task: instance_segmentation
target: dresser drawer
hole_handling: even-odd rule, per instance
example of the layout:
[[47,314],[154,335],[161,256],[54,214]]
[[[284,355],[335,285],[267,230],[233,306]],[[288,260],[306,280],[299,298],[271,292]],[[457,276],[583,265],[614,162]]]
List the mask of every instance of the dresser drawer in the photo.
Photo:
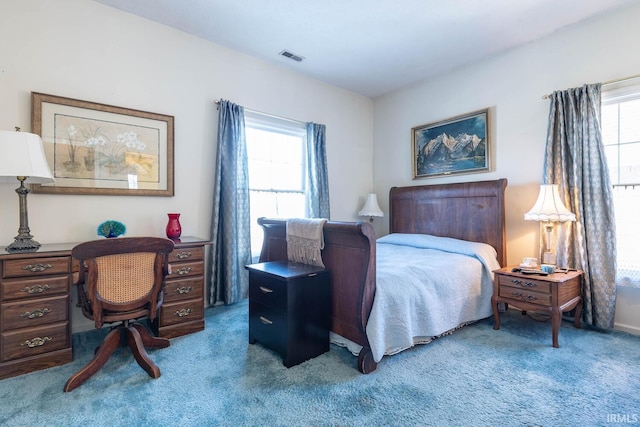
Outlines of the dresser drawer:
[[17,331],[5,332],[1,334],[2,358],[3,362],[20,358],[33,356],[58,350],[63,349],[70,346],[68,330],[69,326],[68,322],[61,323],[34,328],[24,329]]
[[51,275],[69,273],[70,269],[70,257],[52,257],[50,258],[41,258],[13,260],[5,260],[3,263],[3,278],[16,277],[24,277],[46,275]]
[[176,301],[198,298],[203,298],[203,278],[199,277],[191,278],[187,277],[186,279],[170,280],[165,283],[165,287],[164,304]]
[[519,288],[510,287],[506,286],[500,286],[499,291],[499,295],[504,298],[521,301],[529,303],[547,306],[551,306],[551,293],[543,293],[535,292]]
[[162,327],[190,321],[193,320],[201,320],[203,316],[203,302],[202,297],[198,299],[175,302],[176,303],[164,304],[161,308],[159,327]]
[[171,279],[189,276],[202,276],[204,273],[204,261],[196,261],[194,262],[186,262],[174,263],[170,264],[171,268],[170,273],[167,277],[170,281]]
[[45,277],[29,279],[12,279],[3,281],[0,285],[0,300],[5,301],[28,298],[39,298],[51,295],[60,294],[67,294],[69,291],[69,276],[55,276],[53,277]]
[[519,288],[524,289],[535,292],[546,293],[550,293],[550,284],[548,281],[536,280],[537,279],[500,275],[498,275],[498,282],[501,287],[504,286]]
[[277,352],[283,354],[287,354],[287,314],[264,306],[250,299],[249,306],[249,336]]
[[195,247],[193,248],[177,248],[172,251],[169,255],[169,262],[172,263],[183,261],[204,260],[204,247]]
[[249,300],[274,309],[278,311],[286,311],[287,305],[287,283],[264,275],[251,272],[250,273]]
[[68,319],[68,304],[69,298],[67,294],[55,297],[38,299],[39,300],[29,300],[6,303],[2,304],[2,330],[7,331],[11,329],[16,329],[63,321]]

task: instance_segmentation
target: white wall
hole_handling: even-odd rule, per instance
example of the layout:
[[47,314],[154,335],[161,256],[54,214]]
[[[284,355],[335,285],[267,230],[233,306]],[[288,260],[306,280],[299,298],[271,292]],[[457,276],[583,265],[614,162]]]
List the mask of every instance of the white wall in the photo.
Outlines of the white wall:
[[[637,53],[637,42],[640,38],[640,5],[607,16],[581,23],[536,42],[484,61],[376,99],[374,106],[374,190],[378,193],[383,210],[388,211],[388,189],[394,186],[507,178],[509,182],[506,194],[507,209],[506,224],[508,263],[517,265],[524,256],[539,256],[538,223],[523,221],[523,215],[534,204],[541,181],[549,102],[540,97],[553,91],[640,74],[640,57]],[[412,180],[411,155],[411,128],[484,108],[490,108],[494,159],[493,172],[434,179]],[[617,295],[616,327],[640,333],[640,289],[625,289]],[[388,224],[378,224],[381,233],[388,233]]]
[[[364,197],[372,188],[372,130],[373,100],[303,76],[169,28],[88,0],[0,0],[0,130],[11,130],[18,125],[25,131],[31,131],[31,108],[30,95],[32,91],[175,116],[175,197],[133,197],[30,194],[28,198],[29,223],[33,236],[42,243],[85,241],[96,238],[97,225],[108,218],[122,221],[127,227],[127,235],[163,235],[168,212],[180,212],[183,234],[208,238],[212,201],[217,123],[217,112],[213,101],[222,97],[251,109],[301,121],[312,121],[326,125],[331,212],[331,219],[353,221]],[[19,226],[17,184],[0,184],[0,245],[12,242]],[[73,309],[74,333],[79,327],[81,314]]]

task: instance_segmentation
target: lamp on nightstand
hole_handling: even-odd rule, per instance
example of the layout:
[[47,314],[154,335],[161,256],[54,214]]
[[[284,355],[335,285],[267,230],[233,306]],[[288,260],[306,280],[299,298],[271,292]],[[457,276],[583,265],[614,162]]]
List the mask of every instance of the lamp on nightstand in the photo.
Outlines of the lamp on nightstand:
[[362,208],[358,213],[358,216],[366,216],[370,217],[369,222],[373,222],[374,217],[383,217],[384,215],[383,211],[380,208],[377,201],[377,196],[373,193],[369,193],[365,202]]
[[576,216],[566,208],[559,195],[558,185],[553,184],[549,185],[541,185],[538,198],[531,210],[524,215],[524,220],[531,220],[543,222],[547,236],[546,241],[546,249],[543,255],[543,264],[556,264],[556,254],[550,251],[550,246],[551,234],[555,222],[576,221]]
[[36,251],[41,244],[34,240],[28,225],[27,196],[30,191],[24,184],[26,180],[30,183],[49,183],[55,181],[47,163],[41,138],[36,134],[20,132],[17,127],[15,132],[7,131],[0,131],[0,183],[15,183],[16,178],[21,185],[15,190],[19,197],[20,223],[18,234],[14,239],[15,241],[5,249],[9,252],[23,252]]

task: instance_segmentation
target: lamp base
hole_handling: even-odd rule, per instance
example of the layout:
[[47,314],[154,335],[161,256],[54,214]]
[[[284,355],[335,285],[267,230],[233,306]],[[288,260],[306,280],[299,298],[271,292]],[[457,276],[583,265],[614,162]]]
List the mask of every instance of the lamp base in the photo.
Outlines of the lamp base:
[[16,240],[4,249],[8,252],[32,252],[36,251],[40,248],[41,244],[33,239],[32,236],[24,237],[18,236],[14,238]]
[[556,265],[556,254],[552,252],[544,252],[543,255],[542,262],[543,264]]

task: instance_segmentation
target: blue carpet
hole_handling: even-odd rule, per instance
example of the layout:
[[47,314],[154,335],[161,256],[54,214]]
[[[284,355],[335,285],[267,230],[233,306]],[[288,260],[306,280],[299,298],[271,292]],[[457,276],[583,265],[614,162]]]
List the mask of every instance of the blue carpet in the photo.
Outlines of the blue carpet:
[[0,381],[0,426],[429,426],[468,426],[499,425],[512,426],[609,425],[622,422],[640,422],[640,338],[626,333],[575,329],[570,322],[563,322],[559,335],[560,349],[551,348],[551,322],[538,322],[511,310],[501,318],[501,330],[493,331],[493,318],[486,319],[433,342],[384,359],[373,374],[362,375],[355,369],[356,359],[345,349],[333,346],[329,352],[288,370],[276,354],[258,345],[249,345],[247,335],[247,301],[235,305],[206,309],[206,331],[173,339],[169,348],[149,352],[161,369],[162,377],[152,381],[127,352],[116,352],[102,370],[73,392],[63,394],[62,389],[68,377],[90,360],[94,348],[102,339],[104,332],[94,331],[74,335],[74,361],[70,364]]

